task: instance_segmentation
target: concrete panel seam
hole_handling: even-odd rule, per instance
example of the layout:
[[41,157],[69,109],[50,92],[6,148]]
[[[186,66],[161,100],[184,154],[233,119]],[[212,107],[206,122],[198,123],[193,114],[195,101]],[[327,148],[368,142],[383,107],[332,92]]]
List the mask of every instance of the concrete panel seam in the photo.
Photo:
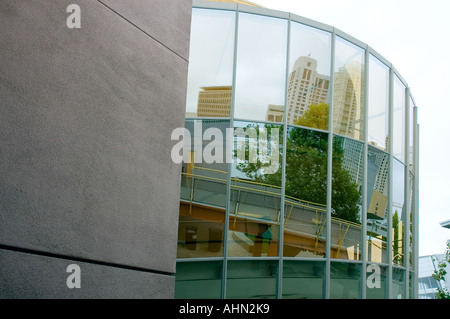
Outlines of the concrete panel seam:
[[163,43],[141,28],[131,21],[110,7],[106,4],[101,1],[102,0],[97,0],[97,1],[108,9],[110,10],[129,23],[133,26],[152,39],[171,52],[179,57],[186,62],[189,62],[188,59],[187,59],[176,52],[174,51]]
[[156,274],[168,276],[175,276],[174,273],[162,271],[127,265],[113,263],[90,259],[86,258],[82,258],[74,256],[70,256],[42,251],[18,247],[9,246],[9,245],[0,244],[0,250],[6,250],[23,253],[54,258],[67,260],[76,262],[80,262],[94,264],[111,267],[124,269],[143,272]]

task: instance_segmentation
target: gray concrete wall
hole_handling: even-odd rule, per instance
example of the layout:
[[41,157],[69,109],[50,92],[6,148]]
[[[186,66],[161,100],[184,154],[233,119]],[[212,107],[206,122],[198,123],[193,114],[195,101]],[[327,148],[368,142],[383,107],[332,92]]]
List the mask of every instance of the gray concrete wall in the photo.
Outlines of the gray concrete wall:
[[[173,143],[169,138],[173,128],[184,126],[184,117],[190,29],[191,0],[101,0],[40,1],[4,0],[0,2],[0,285],[0,298],[70,297],[77,298],[142,297],[173,298],[178,218],[180,167],[171,161],[170,153]],[[82,288],[70,290],[66,285],[66,266],[78,262],[82,271]],[[81,7],[81,29],[68,29],[66,7],[73,2]],[[24,290],[23,282],[34,281],[31,291]],[[124,287],[122,292],[116,290],[108,287]]]

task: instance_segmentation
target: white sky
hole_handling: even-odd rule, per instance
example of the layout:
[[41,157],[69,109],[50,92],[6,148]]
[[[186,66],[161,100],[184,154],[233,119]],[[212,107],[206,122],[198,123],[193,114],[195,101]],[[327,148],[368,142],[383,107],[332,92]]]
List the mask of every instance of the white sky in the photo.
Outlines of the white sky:
[[430,0],[426,1],[410,0],[290,0],[251,0],[255,3],[271,9],[289,12],[333,26],[367,44],[392,63],[409,85],[415,101],[419,108],[420,140],[419,251],[420,256],[443,253],[447,239],[450,239],[450,229],[442,228],[439,223],[450,218],[450,147],[450,99],[444,97],[444,93],[450,93],[449,81],[450,67],[450,0]]

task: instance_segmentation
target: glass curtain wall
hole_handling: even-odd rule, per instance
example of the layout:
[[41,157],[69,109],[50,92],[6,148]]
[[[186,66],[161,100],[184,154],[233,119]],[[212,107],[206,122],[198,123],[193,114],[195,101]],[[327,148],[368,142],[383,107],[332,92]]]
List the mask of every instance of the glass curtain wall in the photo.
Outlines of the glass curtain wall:
[[413,292],[416,208],[415,125],[415,104],[407,86],[388,63],[369,47],[330,27],[287,13],[227,3],[194,2],[192,24],[185,127],[180,135],[176,150],[182,158],[175,298],[205,298],[261,299],[266,298],[302,299],[339,298],[412,298]]

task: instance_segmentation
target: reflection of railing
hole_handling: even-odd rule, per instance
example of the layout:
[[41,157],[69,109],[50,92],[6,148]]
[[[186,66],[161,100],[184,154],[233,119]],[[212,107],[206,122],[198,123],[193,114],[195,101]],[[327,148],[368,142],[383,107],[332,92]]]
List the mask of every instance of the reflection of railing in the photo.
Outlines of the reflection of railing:
[[[234,216],[233,223],[234,227],[238,218],[243,218],[266,224],[279,225],[281,192],[281,187],[253,181],[231,177],[230,217]],[[285,217],[284,222],[286,230],[297,236],[311,237],[314,241],[314,248],[317,249],[320,239],[326,237],[322,235],[326,225],[326,205],[311,202],[285,195]],[[217,176],[210,176],[183,172],[182,174],[187,192],[182,193],[182,199],[189,202],[189,215],[191,216],[193,204],[206,204],[225,209],[227,178],[227,172],[208,168],[192,166],[192,170],[205,171]],[[351,229],[359,238],[361,226],[356,223],[332,217],[332,236],[337,257],[345,240]],[[198,187],[203,183],[200,191]],[[354,242],[360,242],[356,238]]]

